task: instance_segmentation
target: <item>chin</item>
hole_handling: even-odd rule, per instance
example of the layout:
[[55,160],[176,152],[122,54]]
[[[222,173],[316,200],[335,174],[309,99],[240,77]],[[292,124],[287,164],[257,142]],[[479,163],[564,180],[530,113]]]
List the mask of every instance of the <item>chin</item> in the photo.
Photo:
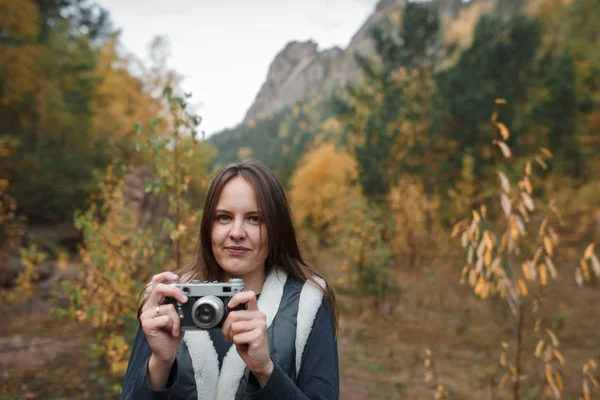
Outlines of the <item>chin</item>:
[[246,262],[233,261],[229,260],[220,267],[230,275],[236,277],[240,277],[252,272],[256,269],[251,266]]

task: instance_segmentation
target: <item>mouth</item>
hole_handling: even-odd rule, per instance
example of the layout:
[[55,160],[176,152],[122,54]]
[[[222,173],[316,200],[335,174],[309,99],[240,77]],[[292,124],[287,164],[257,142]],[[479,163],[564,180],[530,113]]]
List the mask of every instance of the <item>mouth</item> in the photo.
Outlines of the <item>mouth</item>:
[[247,251],[251,249],[241,246],[229,246],[224,248],[227,250],[243,251]]
[[242,246],[229,246],[224,248],[227,253],[232,256],[240,256],[245,254],[250,251],[250,249]]

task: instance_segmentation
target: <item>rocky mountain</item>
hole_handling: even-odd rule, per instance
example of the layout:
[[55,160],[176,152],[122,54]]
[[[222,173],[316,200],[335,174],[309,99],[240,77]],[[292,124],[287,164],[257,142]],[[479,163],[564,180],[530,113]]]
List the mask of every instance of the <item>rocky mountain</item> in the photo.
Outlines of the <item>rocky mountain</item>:
[[[407,0],[380,0],[374,11],[354,36],[346,49],[335,48],[319,51],[318,44],[312,41],[300,42],[295,41],[287,44],[284,49],[279,52],[271,64],[266,79],[258,93],[254,102],[247,112],[243,122],[247,122],[268,116],[284,108],[311,97],[319,93],[327,92],[336,86],[354,83],[360,78],[359,69],[355,59],[355,53],[366,55],[374,53],[372,41],[369,33],[372,26],[387,16],[401,10],[406,6]],[[441,14],[455,18],[463,7],[468,7],[475,3],[490,2],[494,0],[472,0],[466,3],[461,0],[434,0]]]

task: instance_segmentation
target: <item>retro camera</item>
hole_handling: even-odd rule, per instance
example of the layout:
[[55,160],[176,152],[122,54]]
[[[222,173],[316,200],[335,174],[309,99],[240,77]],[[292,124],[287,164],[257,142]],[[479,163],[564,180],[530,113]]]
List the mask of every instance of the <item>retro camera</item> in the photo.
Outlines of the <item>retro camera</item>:
[[245,310],[245,305],[241,304],[234,308],[230,308],[226,305],[234,295],[244,290],[244,281],[241,279],[231,279],[227,282],[201,282],[195,279],[189,283],[172,282],[170,285],[180,288],[184,294],[188,297],[188,301],[184,305],[175,299],[167,297],[164,304],[173,304],[180,318],[180,330],[204,330],[217,329],[221,328],[229,312],[236,310]]

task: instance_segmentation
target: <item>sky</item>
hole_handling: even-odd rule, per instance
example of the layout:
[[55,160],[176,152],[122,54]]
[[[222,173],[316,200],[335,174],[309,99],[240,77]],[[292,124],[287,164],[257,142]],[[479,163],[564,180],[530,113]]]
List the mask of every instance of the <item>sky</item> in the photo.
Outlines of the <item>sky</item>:
[[114,27],[122,31],[121,40],[124,51],[147,61],[149,43],[157,35],[169,36],[170,54],[168,67],[183,75],[182,89],[186,92],[192,92],[191,102],[199,106],[197,111],[202,118],[201,130],[205,131],[207,136],[228,127],[233,127],[240,123],[266,78],[269,66],[278,52],[291,40],[301,41],[312,40],[318,44],[320,50],[336,46],[346,48],[351,39],[375,8],[377,0],[98,0],[99,5],[109,10]]

